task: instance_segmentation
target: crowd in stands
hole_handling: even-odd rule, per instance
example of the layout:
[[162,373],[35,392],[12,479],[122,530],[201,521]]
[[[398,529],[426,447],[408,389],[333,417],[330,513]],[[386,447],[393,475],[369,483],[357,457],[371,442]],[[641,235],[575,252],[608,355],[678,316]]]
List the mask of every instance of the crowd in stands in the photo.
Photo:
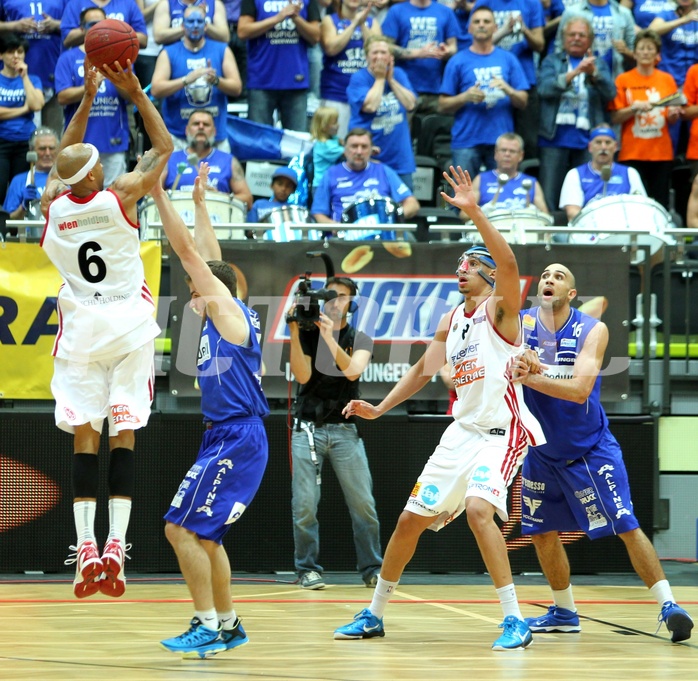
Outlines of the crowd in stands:
[[[555,215],[562,225],[592,200],[625,192],[645,195],[673,213],[677,222],[698,227],[698,61],[698,0],[397,0],[43,0],[0,0],[0,202],[12,219],[31,215],[31,202],[40,197],[50,150],[71,118],[84,90],[84,34],[104,17],[124,20],[135,29],[141,49],[134,71],[157,103],[177,150],[162,178],[165,188],[187,190],[199,160],[209,161],[213,189],[232,194],[251,210],[253,201],[241,164],[231,155],[226,123],[229,102],[246,103],[248,120],[306,132],[316,111],[311,133],[317,145],[308,214],[337,220],[336,205],[330,209],[324,174],[354,176],[364,159],[348,165],[344,144],[350,130],[368,131],[372,149],[371,164],[384,164],[389,187],[412,200],[415,154],[424,121],[436,114],[444,119],[450,139],[450,157],[439,166],[459,165],[476,179],[482,205],[509,193],[530,194],[524,206]],[[98,146],[107,184],[135,161],[138,118],[125,95],[104,79],[91,113],[85,140]],[[363,186],[343,202],[360,199],[368,190]],[[321,210],[311,203],[314,189],[324,202]],[[679,202],[672,206],[672,188]]]

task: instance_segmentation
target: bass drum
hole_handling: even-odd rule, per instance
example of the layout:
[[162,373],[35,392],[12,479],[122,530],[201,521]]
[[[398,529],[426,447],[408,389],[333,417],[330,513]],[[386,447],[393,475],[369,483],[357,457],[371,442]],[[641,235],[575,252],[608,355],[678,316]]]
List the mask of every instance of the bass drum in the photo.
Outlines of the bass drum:
[[[219,240],[241,240],[246,238],[244,226],[247,210],[246,204],[230,195],[212,191],[206,193],[206,204],[213,228]],[[159,213],[153,199],[149,196],[142,204],[139,214],[142,239],[147,240],[161,240],[164,236],[163,228],[159,225],[160,221]],[[194,204],[190,190],[176,190],[168,192],[175,209],[189,228],[194,227]],[[231,228],[231,224],[237,225]]]
[[614,245],[627,246],[632,244],[633,235],[603,233],[604,229],[610,227],[623,227],[629,229],[649,229],[649,235],[635,235],[636,245],[649,246],[652,256],[661,250],[665,244],[676,243],[672,237],[665,235],[665,231],[673,226],[670,214],[659,203],[648,197],[627,194],[604,197],[586,205],[572,221],[570,227],[592,228],[598,230],[597,234],[586,233],[570,234],[571,243]]
[[[402,206],[387,197],[370,197],[354,202],[342,212],[342,223],[369,226],[401,224],[404,220]],[[373,239],[396,240],[395,230],[347,230],[345,239]]]
[[290,204],[274,208],[260,221],[264,223],[268,223],[273,226],[264,233],[264,239],[279,242],[286,242],[306,239],[315,240],[320,239],[320,233],[316,230],[310,230],[305,234],[300,230],[292,228],[294,224],[305,224],[311,221],[309,217],[309,211],[304,207]]
[[552,226],[554,222],[553,217],[539,210],[534,205],[527,208],[507,209],[496,209],[489,212],[488,217],[491,223],[498,229],[505,227],[510,230],[502,233],[507,242],[516,244],[535,243],[543,240],[543,234],[535,232],[526,234],[527,228]]

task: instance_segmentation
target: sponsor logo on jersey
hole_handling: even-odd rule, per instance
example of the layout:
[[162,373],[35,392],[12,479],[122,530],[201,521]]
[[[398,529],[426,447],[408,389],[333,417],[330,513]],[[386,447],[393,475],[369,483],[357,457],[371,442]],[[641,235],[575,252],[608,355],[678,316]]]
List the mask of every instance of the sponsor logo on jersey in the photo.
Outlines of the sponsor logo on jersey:
[[479,482],[487,482],[491,477],[491,471],[488,467],[484,466],[479,466],[474,472],[472,476],[472,480]]
[[120,404],[111,406],[112,418],[114,424],[125,423],[139,423],[140,419],[135,415],[131,415],[128,405]]
[[227,519],[225,524],[231,524],[235,522],[239,519],[246,509],[246,505],[239,502],[235,502]]
[[56,222],[57,229],[60,236],[92,230],[101,228],[107,225],[111,225],[115,224],[111,210],[94,211],[80,215],[69,220],[58,218]]
[[440,496],[440,492],[437,486],[431,484],[424,487],[421,491],[420,497],[423,502],[428,506],[432,506],[436,504],[439,500]]
[[560,341],[560,347],[567,347],[576,348],[577,343],[576,339],[572,338],[562,338]]

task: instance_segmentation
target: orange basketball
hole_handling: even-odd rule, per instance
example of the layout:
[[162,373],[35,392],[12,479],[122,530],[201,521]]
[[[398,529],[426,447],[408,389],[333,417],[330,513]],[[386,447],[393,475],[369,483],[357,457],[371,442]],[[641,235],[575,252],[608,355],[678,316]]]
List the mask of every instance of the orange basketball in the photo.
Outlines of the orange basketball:
[[138,38],[136,33],[132,27],[124,21],[113,19],[106,19],[97,23],[87,31],[85,38],[85,47],[86,53],[93,65],[100,69],[104,64],[110,67],[117,62],[126,70],[128,60],[135,63],[139,50]]

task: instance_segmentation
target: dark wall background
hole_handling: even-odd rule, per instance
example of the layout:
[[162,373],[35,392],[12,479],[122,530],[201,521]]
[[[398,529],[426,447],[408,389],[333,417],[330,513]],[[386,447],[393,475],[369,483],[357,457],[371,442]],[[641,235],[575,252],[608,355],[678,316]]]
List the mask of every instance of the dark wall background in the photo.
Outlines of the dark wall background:
[[[8,573],[35,570],[47,572],[73,571],[62,564],[75,540],[72,512],[71,471],[72,438],[54,427],[52,414],[3,415],[0,445],[0,572]],[[179,572],[173,551],[164,538],[162,517],[198,450],[202,429],[199,414],[153,414],[149,426],[137,434],[137,487],[128,539],[133,545],[129,570],[139,572]],[[253,504],[227,534],[225,542],[234,571],[259,572],[293,570],[293,546],[290,506],[290,478],[286,416],[277,414],[266,421],[270,442],[270,462],[260,490]],[[360,424],[373,474],[384,547],[415,481],[446,426],[446,417],[412,417],[395,415]],[[610,427],[625,451],[636,512],[642,526],[651,539],[655,477],[656,423],[647,417],[613,418]],[[437,534],[427,530],[408,569],[433,572],[484,572],[484,567],[464,515]],[[353,571],[355,563],[351,526],[338,483],[328,466],[323,472],[323,492],[320,510],[321,534],[321,562],[326,570]],[[567,546],[574,573],[632,571],[621,541],[613,537],[590,543],[585,537]],[[506,529],[514,572],[539,570],[533,547],[520,540],[520,527],[512,521]],[[102,484],[97,518],[98,540],[103,541],[107,533],[106,485]],[[33,520],[50,497],[50,479],[58,485],[60,501],[49,510]],[[106,436],[100,461],[101,479],[107,479]]]

